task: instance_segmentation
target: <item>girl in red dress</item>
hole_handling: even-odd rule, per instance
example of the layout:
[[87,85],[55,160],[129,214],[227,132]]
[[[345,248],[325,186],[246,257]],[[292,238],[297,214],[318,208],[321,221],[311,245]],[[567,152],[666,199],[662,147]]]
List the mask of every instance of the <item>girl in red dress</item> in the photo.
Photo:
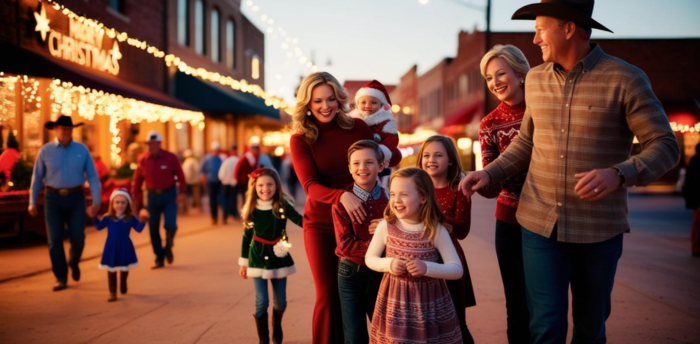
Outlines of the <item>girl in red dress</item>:
[[448,286],[458,317],[464,343],[475,343],[466,324],[465,308],[476,305],[473,288],[464,252],[458,240],[464,240],[470,231],[471,213],[471,202],[458,190],[459,183],[464,174],[459,156],[452,140],[446,136],[436,135],[428,138],[421,147],[418,154],[417,167],[426,171],[432,180],[434,186],[437,201],[446,219],[446,223],[451,227],[450,236],[453,244],[459,256],[464,272],[461,279],[446,281]]
[[346,153],[351,145],[357,141],[365,139],[373,140],[373,131],[360,119],[354,119],[349,116],[348,94],[333,76],[325,72],[318,72],[309,75],[302,82],[297,95],[297,103],[293,115],[293,134],[290,140],[290,147],[293,165],[307,196],[304,214],[304,237],[307,255],[314,280],[316,292],[316,299],[313,318],[313,343],[343,343],[342,322],[337,280],[338,266],[338,259],[335,254],[336,244],[332,214],[332,206],[341,203],[348,212],[353,221],[362,222],[366,215],[360,199],[351,192],[344,190],[354,181],[348,171]]

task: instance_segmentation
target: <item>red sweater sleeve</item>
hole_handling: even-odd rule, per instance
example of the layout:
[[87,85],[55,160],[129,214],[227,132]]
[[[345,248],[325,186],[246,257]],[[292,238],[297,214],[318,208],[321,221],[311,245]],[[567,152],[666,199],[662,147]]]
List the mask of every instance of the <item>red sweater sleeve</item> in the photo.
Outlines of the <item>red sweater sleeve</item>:
[[446,213],[447,222],[453,227],[453,235],[460,240],[466,238],[470,231],[471,215],[471,203],[462,192],[458,191],[456,194],[457,200],[455,204],[454,217],[450,217],[451,213]]
[[133,201],[134,211],[137,212],[141,209],[142,205],[143,195],[142,187],[143,187],[144,178],[142,172],[143,168],[141,166],[141,157],[137,161],[137,167],[134,173],[132,178],[131,193]]
[[[490,116],[487,116],[480,122],[479,137],[482,155],[482,164],[484,168],[493,161],[500,155],[500,151],[497,142],[494,141],[490,127]],[[502,187],[502,183],[491,183],[476,191],[485,198],[495,198],[501,193]]]
[[176,155],[172,154],[171,153],[170,157],[172,165],[173,165],[174,173],[177,178],[178,189],[180,194],[186,194],[187,190],[187,185],[182,167]]
[[315,160],[309,143],[301,136],[297,135],[293,135],[290,140],[290,148],[292,156],[293,164],[299,180],[309,198],[313,199],[320,202],[333,205],[339,203],[341,195],[347,191],[340,189],[332,189],[321,184],[318,173],[315,166]]
[[[363,239],[355,235],[353,224],[347,212],[342,204],[333,205],[332,212],[337,246],[336,255],[342,258],[354,258],[354,256],[359,255],[363,256],[367,251],[370,242]],[[356,264],[364,264],[364,259],[361,261],[355,261]]]
[[398,135],[395,135],[387,133],[380,134],[382,140],[380,144],[384,145],[391,151],[392,155],[388,167],[395,167],[400,163],[402,159],[402,155],[398,147],[399,143],[399,139]]

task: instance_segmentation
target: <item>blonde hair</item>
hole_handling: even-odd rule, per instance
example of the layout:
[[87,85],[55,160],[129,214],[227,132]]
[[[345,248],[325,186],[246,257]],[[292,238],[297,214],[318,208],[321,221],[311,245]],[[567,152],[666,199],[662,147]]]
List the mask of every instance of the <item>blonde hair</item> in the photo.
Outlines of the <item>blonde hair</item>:
[[[435,190],[431,179],[427,172],[419,168],[410,167],[398,170],[391,175],[389,183],[389,189],[391,189],[391,185],[396,178],[409,178],[413,181],[420,196],[425,198],[426,202],[421,206],[420,213],[420,221],[425,225],[424,238],[434,241],[435,236],[439,227],[446,219],[437,202],[435,194]],[[395,223],[398,219],[390,203],[385,209],[384,218],[391,223]]]
[[310,111],[310,104],[313,90],[318,86],[323,85],[327,85],[331,87],[338,102],[338,110],[334,119],[342,129],[351,130],[354,126],[354,119],[349,115],[350,109],[348,103],[349,96],[346,90],[340,84],[337,79],[327,72],[317,72],[309,75],[303,80],[298,90],[297,99],[297,103],[292,115],[292,132],[301,135],[310,143],[314,143],[318,137],[319,132],[318,128],[311,120],[313,116],[307,116],[307,112]]
[[448,159],[452,164],[448,168],[447,175],[448,185],[452,191],[457,192],[459,187],[459,184],[464,175],[464,170],[462,169],[461,160],[453,141],[448,137],[440,135],[435,135],[428,138],[421,146],[418,153],[418,157],[416,167],[423,169],[422,168],[423,153],[426,146],[433,142],[438,142],[442,143],[446,151]]
[[131,204],[125,196],[121,195],[116,195],[110,200],[107,213],[104,215],[110,217],[114,220],[116,221],[119,219],[114,209],[113,203],[117,196],[118,197],[122,197],[127,201],[127,205],[124,212],[122,219],[127,222],[132,216],[133,210],[132,212]]
[[486,78],[486,67],[489,61],[494,58],[499,57],[506,61],[506,62],[516,73],[526,76],[530,69],[530,66],[527,59],[520,49],[512,45],[508,44],[509,45],[496,45],[484,55],[480,63],[480,70],[483,77]]
[[282,187],[280,178],[278,174],[274,169],[266,168],[260,168],[251,173],[248,184],[248,189],[245,196],[245,202],[242,208],[243,217],[242,217],[244,228],[248,229],[253,227],[254,224],[252,215],[257,203],[258,198],[255,186],[258,179],[263,176],[269,176],[274,180],[276,188],[273,196],[272,211],[273,215],[277,218],[283,218],[284,209],[287,203],[293,203],[292,197],[285,193]]

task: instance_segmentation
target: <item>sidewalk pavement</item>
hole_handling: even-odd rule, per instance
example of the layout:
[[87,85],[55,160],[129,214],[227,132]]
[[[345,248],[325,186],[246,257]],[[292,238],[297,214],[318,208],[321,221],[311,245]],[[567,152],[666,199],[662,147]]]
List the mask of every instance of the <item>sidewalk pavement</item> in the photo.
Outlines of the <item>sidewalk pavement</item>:
[[[119,302],[109,303],[105,272],[97,269],[106,232],[88,231],[80,282],[69,281],[69,289],[52,293],[53,278],[46,246],[0,251],[0,288],[0,343],[45,343],[218,343],[227,342],[248,343],[256,341],[253,317],[254,293],[251,281],[238,277],[237,259],[240,253],[242,230],[241,224],[212,226],[207,215],[189,215],[178,218],[174,264],[159,270],[150,270],[153,257],[147,232],[131,234],[142,266],[129,275],[129,295],[119,295]],[[644,219],[633,221],[633,233],[626,236],[613,294],[613,310],[607,325],[609,343],[700,343],[700,259],[690,257],[687,237],[677,228],[658,228],[659,224],[670,223],[675,227],[684,223],[661,219]],[[462,244],[467,256],[478,304],[467,310],[467,321],[477,343],[506,343],[505,301],[494,248],[494,200],[474,199],[471,234]],[[288,279],[288,308],[284,318],[285,343],[309,343],[311,338],[311,320],[315,295],[313,281],[305,254],[302,230],[291,223],[288,232],[298,272]],[[650,215],[658,206],[657,200],[649,198],[633,198],[630,205]],[[671,199],[668,208],[677,207]]]

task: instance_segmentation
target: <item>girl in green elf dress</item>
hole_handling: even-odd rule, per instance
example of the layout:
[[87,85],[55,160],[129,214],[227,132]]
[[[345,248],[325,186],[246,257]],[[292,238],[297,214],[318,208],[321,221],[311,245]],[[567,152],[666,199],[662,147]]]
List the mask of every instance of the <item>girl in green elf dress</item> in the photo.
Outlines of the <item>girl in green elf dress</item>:
[[269,343],[268,313],[267,309],[269,304],[267,279],[271,281],[273,292],[273,311],[272,324],[273,330],[272,337],[273,343],[282,343],[283,336],[281,324],[282,317],[286,307],[286,277],[296,272],[293,260],[288,251],[291,246],[287,241],[286,228],[287,219],[302,227],[302,216],[296,211],[291,203],[291,197],[282,190],[280,178],[275,170],[268,168],[259,168],[250,174],[248,189],[245,203],[242,210],[244,227],[245,227],[242,245],[242,252],[239,261],[239,273],[242,278],[253,278],[256,295],[256,308],[254,316],[260,343]]

